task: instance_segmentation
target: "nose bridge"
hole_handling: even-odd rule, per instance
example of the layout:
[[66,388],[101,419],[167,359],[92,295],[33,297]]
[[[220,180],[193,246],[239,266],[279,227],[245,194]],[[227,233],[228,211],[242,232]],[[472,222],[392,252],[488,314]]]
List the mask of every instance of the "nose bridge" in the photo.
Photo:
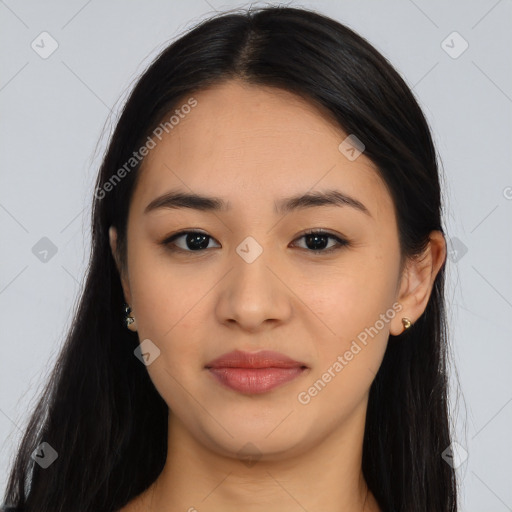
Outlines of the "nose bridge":
[[270,249],[263,247],[263,240],[260,236],[261,243],[252,236],[247,236],[235,249],[230,256],[229,266],[233,269],[228,274],[222,285],[217,310],[220,322],[235,321],[242,327],[250,329],[255,329],[268,320],[284,320],[289,314],[290,305],[284,289],[268,267],[271,266],[267,253]]

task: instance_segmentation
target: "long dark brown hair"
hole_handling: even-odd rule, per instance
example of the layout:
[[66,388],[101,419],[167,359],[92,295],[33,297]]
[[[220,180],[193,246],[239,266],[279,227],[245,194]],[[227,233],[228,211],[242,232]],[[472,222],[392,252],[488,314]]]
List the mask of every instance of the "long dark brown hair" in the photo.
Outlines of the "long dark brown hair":
[[[277,87],[300,95],[327,111],[346,133],[355,134],[365,144],[365,155],[375,163],[394,200],[402,258],[414,257],[426,248],[431,230],[442,230],[440,180],[435,149],[425,117],[409,88],[387,60],[367,41],[342,24],[316,12],[300,8],[272,7],[220,14],[202,22],[167,47],[144,72],[128,98],[104,156],[93,195],[91,255],[85,285],[74,312],[74,320],[65,343],[20,444],[9,477],[4,501],[6,510],[29,512],[114,512],[148,488],[161,472],[166,461],[168,408],[150,380],[147,370],[132,353],[138,344],[137,334],[125,329],[121,281],[109,247],[108,227],[116,226],[121,264],[126,267],[126,222],[140,162],[112,187],[105,187],[165,117],[196,91],[235,78],[251,83]],[[370,390],[363,450],[363,472],[369,487],[385,512],[454,512],[457,508],[455,473],[440,455],[451,443],[447,399],[447,342],[444,295],[445,265],[437,275],[425,312],[405,335],[390,338],[385,357]],[[43,441],[56,449],[59,458],[44,470],[30,456]]]

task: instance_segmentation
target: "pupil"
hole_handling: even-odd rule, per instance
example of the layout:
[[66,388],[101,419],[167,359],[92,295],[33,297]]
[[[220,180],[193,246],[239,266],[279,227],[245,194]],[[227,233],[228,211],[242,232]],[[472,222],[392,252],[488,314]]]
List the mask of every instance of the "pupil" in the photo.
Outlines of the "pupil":
[[[197,233],[187,234],[187,247],[192,250],[204,249],[208,247],[208,235],[200,234]],[[199,241],[199,245],[194,245],[194,244]],[[190,247],[189,241],[193,245],[191,246]],[[201,242],[200,244],[201,240],[202,238],[202,244]]]
[[[326,247],[327,245],[327,236],[325,235],[306,235],[306,244],[308,248],[317,249],[322,249]],[[309,247],[311,241],[312,242],[313,242],[314,247]],[[319,242],[320,238],[323,241]]]

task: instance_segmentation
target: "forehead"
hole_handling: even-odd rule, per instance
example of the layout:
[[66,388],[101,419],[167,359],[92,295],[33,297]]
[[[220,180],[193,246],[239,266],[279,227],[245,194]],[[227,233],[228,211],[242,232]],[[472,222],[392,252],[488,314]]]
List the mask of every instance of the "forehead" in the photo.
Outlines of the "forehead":
[[339,188],[364,202],[372,214],[379,215],[393,207],[386,187],[373,163],[362,154],[352,162],[338,148],[348,135],[335,124],[329,112],[294,94],[277,88],[257,86],[234,80],[194,93],[193,97],[197,103],[193,108],[180,110],[180,103],[176,107],[173,127],[159,139],[153,137],[156,145],[144,160],[134,197],[134,206],[141,211],[154,197],[177,187],[196,193],[226,198],[235,207],[247,208],[251,204],[257,203],[259,208],[267,201],[272,208],[275,198],[326,188]]

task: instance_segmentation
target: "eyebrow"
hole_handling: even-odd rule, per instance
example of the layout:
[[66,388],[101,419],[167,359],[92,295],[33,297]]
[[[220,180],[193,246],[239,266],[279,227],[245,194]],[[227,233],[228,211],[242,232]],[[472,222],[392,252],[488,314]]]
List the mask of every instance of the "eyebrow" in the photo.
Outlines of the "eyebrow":
[[[369,210],[358,200],[337,190],[327,190],[320,192],[311,192],[281,199],[274,203],[274,210],[276,214],[284,213],[307,208],[325,206],[336,206],[340,207],[345,206],[351,207],[371,217]],[[175,190],[173,190],[156,198],[149,203],[144,210],[144,214],[160,209],[173,209],[188,208],[201,211],[230,211],[230,204],[222,199],[217,197],[211,197]]]

